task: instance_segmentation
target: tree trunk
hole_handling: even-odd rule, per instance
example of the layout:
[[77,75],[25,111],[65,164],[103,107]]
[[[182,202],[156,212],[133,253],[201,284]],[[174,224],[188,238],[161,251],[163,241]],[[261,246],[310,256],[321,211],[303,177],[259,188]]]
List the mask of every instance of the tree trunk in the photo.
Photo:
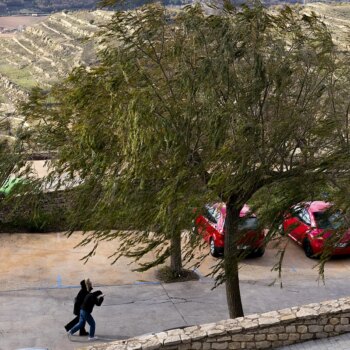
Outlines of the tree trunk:
[[228,203],[227,204],[226,209],[225,232],[224,261],[224,266],[226,282],[226,292],[228,307],[230,318],[234,318],[244,316],[239,285],[238,262],[237,239],[236,235],[237,231],[241,208],[236,208]]
[[170,267],[173,273],[177,276],[181,275],[182,270],[182,266],[181,245],[181,231],[179,230],[175,230],[172,232],[171,241],[171,254],[170,258],[171,262]]

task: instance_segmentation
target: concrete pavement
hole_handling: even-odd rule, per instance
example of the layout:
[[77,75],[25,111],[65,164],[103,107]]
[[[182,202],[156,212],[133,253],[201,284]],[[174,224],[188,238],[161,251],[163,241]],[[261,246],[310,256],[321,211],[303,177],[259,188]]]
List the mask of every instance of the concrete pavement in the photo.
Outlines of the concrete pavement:
[[[93,313],[97,324],[96,333],[101,342],[105,342],[127,338],[147,333],[196,324],[212,322],[228,318],[225,294],[223,285],[212,291],[213,281],[209,279],[203,279],[199,281],[182,283],[166,284],[153,283],[112,286],[95,286],[106,294],[105,302],[100,308],[96,307]],[[47,348],[51,350],[66,350],[74,349],[86,343],[88,339],[74,335],[71,342],[67,339],[63,325],[72,318],[72,301],[77,292],[78,288],[63,286],[62,287],[0,291],[0,350],[11,350],[29,347]],[[348,295],[348,286],[350,281],[332,280],[332,284],[336,284],[337,288],[317,286],[312,282],[302,285],[294,284],[281,289],[277,286],[269,286],[263,283],[241,283],[244,308],[246,314],[273,310],[301,304],[336,298]]]
[[[143,274],[132,272],[130,262],[122,259],[117,265],[111,265],[106,257],[113,251],[113,241],[101,246],[97,254],[85,265],[79,259],[88,251],[88,247],[72,249],[82,237],[78,234],[67,240],[62,234],[16,235],[0,235],[0,350],[12,350],[31,347],[46,348],[53,350],[72,350],[87,344],[87,338],[75,336],[69,341],[62,326],[72,319],[73,300],[79,289],[78,284],[81,279],[88,276],[95,284],[95,290],[100,289],[106,294],[105,303],[100,307],[95,307],[93,314],[97,323],[96,334],[102,342],[123,339],[147,333],[195,324],[212,322],[228,318],[225,289],[221,286],[213,290],[214,280],[205,276],[216,261],[209,256],[198,271],[201,276],[201,280],[185,283],[163,284],[157,282],[154,270]],[[270,247],[263,258],[246,260],[242,263],[240,272],[241,289],[245,314],[269,311],[292,306],[333,299],[349,295],[350,275],[350,258],[332,260],[326,268],[327,278],[325,286],[316,282],[317,272],[312,267],[316,262],[306,258],[297,246],[291,245],[286,255],[283,274],[284,278],[284,288],[271,284],[276,276],[276,272],[271,272],[274,260],[276,249]]]

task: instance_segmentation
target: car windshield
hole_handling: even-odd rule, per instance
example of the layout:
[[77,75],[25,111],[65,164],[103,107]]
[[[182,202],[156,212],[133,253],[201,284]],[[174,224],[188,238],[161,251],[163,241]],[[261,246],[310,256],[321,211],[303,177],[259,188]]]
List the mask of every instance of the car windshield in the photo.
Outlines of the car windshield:
[[238,227],[239,230],[254,230],[258,228],[258,219],[255,217],[243,217],[245,218],[241,218],[240,223]]
[[314,212],[314,216],[316,221],[317,227],[321,229],[337,229],[341,227],[343,225],[344,219],[341,213],[339,211],[334,213],[322,212]]
[[214,223],[217,223],[219,219],[220,216],[218,211],[214,208],[208,205],[206,205],[205,208],[206,210],[204,214],[207,218],[208,219]]

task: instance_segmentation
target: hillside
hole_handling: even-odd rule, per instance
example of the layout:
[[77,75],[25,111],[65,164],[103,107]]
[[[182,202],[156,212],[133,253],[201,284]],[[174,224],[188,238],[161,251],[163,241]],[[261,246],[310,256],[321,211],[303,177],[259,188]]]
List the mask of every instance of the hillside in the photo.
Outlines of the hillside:
[[306,8],[313,11],[319,15],[332,33],[334,43],[338,45],[341,49],[349,51],[350,47],[350,3],[334,3],[330,4],[324,3],[309,3]]
[[62,12],[47,17],[35,25],[26,27],[23,31],[0,37],[0,49],[2,53],[0,57],[0,111],[10,117],[12,124],[17,124],[20,120],[11,116],[17,100],[25,98],[32,87],[37,86],[48,88],[56,81],[66,75],[73,68],[81,64],[92,65],[96,57],[96,50],[97,44],[93,36],[99,29],[99,25],[106,22],[112,16],[112,12],[99,11],[84,11],[68,13]]
[[[26,99],[31,87],[38,86],[48,88],[57,80],[67,75],[72,68],[81,64],[94,65],[98,44],[93,36],[98,30],[98,26],[106,22],[112,16],[112,12],[99,10],[95,11],[63,12],[54,14],[31,26],[26,27],[23,31],[0,37],[0,49],[2,53],[0,57],[0,113],[7,116],[13,126],[8,131],[9,135],[13,133],[13,129],[22,120],[14,114],[14,105],[18,99]],[[328,25],[334,36],[334,40],[342,50],[348,50],[350,41],[350,3],[339,4],[311,3],[304,7],[301,11],[314,11],[320,15],[324,22]]]
[[31,13],[48,13],[60,11],[64,10],[91,9],[95,8],[98,0],[57,0],[53,1],[45,0],[0,0],[0,15],[18,14]]

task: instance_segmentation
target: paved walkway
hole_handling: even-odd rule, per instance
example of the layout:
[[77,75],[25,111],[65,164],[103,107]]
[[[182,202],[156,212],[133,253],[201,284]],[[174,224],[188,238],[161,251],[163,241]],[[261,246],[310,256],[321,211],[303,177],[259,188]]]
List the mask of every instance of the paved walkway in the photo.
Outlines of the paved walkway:
[[283,347],[278,350],[350,350],[350,333],[349,333],[335,337],[315,340]]
[[[115,341],[152,332],[158,332],[168,329],[197,324],[214,322],[228,318],[224,285],[212,290],[213,283],[211,279],[204,278],[199,281],[182,283],[163,284],[159,283],[137,283],[129,285],[101,286],[94,287],[101,290],[107,295],[102,306],[94,308],[94,315],[97,325],[96,332],[101,342]],[[77,286],[62,285],[50,288],[27,288],[19,290],[0,291],[0,350],[12,350],[30,347],[47,348],[51,350],[73,350],[88,344],[85,337],[73,336],[71,342],[68,341],[63,325],[72,319],[73,300],[78,290]],[[333,280],[329,284],[338,287],[317,286],[314,281],[306,282],[281,289],[277,286],[270,286],[265,283],[241,283],[241,287],[244,309],[247,314],[257,313],[320,301],[334,299],[349,295],[349,279]]]
[[[161,284],[155,279],[155,269],[143,274],[130,271],[135,265],[129,266],[130,260],[122,259],[112,266],[107,258],[114,251],[116,242],[102,242],[97,253],[85,266],[80,259],[89,252],[89,247],[72,248],[82,239],[81,233],[76,233],[68,239],[60,233],[54,234],[26,234],[0,235],[0,350],[13,350],[30,347],[45,348],[52,350],[71,350],[88,345],[86,337],[73,336],[70,342],[62,326],[72,319],[73,300],[79,289],[78,281],[87,276],[91,278],[96,289],[101,289],[106,296],[103,306],[94,308],[94,315],[97,325],[97,335],[102,343],[183,326],[213,322],[228,318],[227,305],[224,285],[212,290],[215,281],[205,276],[217,261],[208,256],[198,272],[201,277],[200,281],[183,283]],[[317,283],[317,268],[312,268],[315,264],[314,260],[306,259],[302,250],[292,243],[286,253],[283,276],[284,288],[280,289],[278,284],[270,285],[276,277],[276,271],[270,271],[276,260],[277,247],[268,248],[263,258],[245,260],[241,265],[240,274],[243,305],[245,314],[265,312],[283,308],[349,296],[350,274],[350,258],[334,259],[327,264],[326,275],[326,284]],[[332,345],[320,349],[350,349],[349,342],[342,348],[343,340],[339,338],[342,342],[337,346]],[[328,340],[332,343],[338,338]],[[326,344],[327,340],[320,340]]]

